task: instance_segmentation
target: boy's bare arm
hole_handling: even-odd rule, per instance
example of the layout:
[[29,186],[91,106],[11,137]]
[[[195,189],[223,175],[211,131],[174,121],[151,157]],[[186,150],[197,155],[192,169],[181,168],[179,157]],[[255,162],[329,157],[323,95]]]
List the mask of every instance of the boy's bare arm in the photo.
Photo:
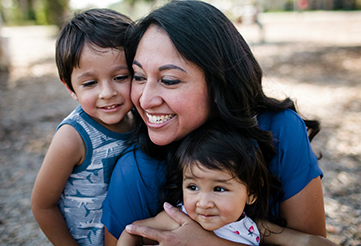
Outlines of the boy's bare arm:
[[[162,211],[155,217],[143,220],[137,221],[136,221],[132,224],[147,226],[157,229],[167,231],[174,230],[179,227],[179,224],[170,217],[163,211]],[[136,246],[146,244],[150,244],[154,243],[154,241],[134,235],[129,234],[125,229],[118,240],[117,246]]]
[[43,163],[36,180],[34,186],[31,200],[33,215],[43,232],[54,245],[78,245],[70,233],[63,217],[59,209],[57,204],[66,182],[75,166],[81,164],[85,155],[85,146],[82,139],[75,129],[68,125],[64,125],[56,132],[45,157]]

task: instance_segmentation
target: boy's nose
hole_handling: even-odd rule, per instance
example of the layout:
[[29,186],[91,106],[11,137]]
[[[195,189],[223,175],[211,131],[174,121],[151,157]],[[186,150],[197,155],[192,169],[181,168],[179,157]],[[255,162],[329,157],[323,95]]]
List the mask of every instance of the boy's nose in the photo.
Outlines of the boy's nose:
[[117,93],[117,91],[111,83],[107,82],[105,83],[103,83],[100,94],[99,93],[99,98],[103,99],[107,99],[112,97],[116,95]]

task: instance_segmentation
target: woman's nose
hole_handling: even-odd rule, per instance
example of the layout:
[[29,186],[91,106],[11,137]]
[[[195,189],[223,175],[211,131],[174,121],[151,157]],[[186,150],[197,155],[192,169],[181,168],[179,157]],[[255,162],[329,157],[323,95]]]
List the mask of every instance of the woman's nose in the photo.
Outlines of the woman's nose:
[[116,95],[117,95],[117,91],[112,82],[103,82],[101,88],[101,90],[99,94],[99,98],[103,99],[107,99],[111,98]]
[[157,83],[148,80],[148,81],[145,85],[142,93],[139,100],[140,104],[140,106],[144,109],[150,109],[157,106],[161,105],[163,100],[162,99],[160,95],[159,87]]

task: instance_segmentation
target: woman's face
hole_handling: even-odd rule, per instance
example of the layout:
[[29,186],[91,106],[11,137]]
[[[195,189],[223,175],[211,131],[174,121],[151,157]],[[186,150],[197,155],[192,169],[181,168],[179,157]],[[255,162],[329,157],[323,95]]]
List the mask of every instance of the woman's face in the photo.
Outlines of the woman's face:
[[209,118],[211,105],[208,94],[206,81],[203,70],[196,65],[184,59],[178,52],[166,32],[157,26],[151,25],[143,36],[138,46],[132,66],[134,70],[134,77],[132,82],[131,99],[148,128],[149,136],[153,143],[162,146],[183,138],[188,134],[202,125]]

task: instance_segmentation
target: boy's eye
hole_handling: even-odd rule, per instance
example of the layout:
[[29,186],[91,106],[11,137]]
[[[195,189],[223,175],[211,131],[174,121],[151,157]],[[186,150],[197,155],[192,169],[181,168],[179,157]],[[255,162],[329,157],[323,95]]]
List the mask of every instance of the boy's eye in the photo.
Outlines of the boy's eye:
[[168,86],[175,85],[180,83],[180,80],[174,80],[166,79],[162,79],[161,81],[164,85]]
[[98,82],[96,81],[87,81],[89,82],[85,82],[83,85],[83,87],[89,87],[94,85]]
[[193,185],[190,185],[186,188],[193,191],[198,191],[199,190],[197,186]]
[[227,191],[225,188],[221,187],[215,187],[214,190],[216,192],[223,192]]

